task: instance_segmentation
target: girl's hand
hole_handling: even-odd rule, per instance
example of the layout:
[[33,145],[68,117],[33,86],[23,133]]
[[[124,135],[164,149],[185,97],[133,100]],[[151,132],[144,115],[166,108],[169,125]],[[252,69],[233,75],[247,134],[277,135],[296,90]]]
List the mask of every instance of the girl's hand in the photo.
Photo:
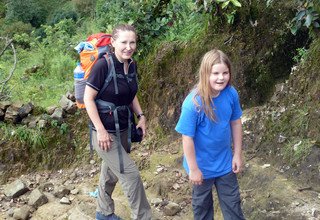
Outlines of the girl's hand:
[[242,164],[243,164],[241,155],[235,155],[233,156],[232,165],[232,169],[234,173],[240,173],[242,170]]
[[200,168],[199,170],[198,168],[194,170],[190,170],[189,173],[189,180],[192,184],[197,185],[201,185],[203,181],[203,176],[201,170],[200,172]]
[[111,143],[113,140],[107,131],[108,130],[103,129],[101,130],[97,130],[97,138],[99,146],[102,150],[109,150],[111,147]]
[[146,134],[146,118],[143,114],[139,119],[138,123],[136,127],[139,128],[141,128],[143,132],[143,140]]

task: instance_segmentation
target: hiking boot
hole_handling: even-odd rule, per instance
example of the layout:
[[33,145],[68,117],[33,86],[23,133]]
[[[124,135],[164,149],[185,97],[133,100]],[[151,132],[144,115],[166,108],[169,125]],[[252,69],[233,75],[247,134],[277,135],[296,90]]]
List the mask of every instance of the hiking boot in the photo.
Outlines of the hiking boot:
[[113,213],[109,215],[106,215],[108,216],[101,214],[103,213],[97,212],[96,213],[96,220],[122,220],[122,219]]

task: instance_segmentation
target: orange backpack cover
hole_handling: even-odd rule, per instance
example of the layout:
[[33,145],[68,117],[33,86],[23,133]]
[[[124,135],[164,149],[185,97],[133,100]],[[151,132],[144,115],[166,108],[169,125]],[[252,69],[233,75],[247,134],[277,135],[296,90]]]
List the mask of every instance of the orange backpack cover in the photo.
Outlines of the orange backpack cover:
[[86,42],[91,43],[93,47],[93,50],[82,50],[80,53],[80,61],[82,69],[86,72],[84,78],[87,79],[90,74],[91,69],[93,65],[94,65],[98,58],[102,57],[105,54],[110,51],[111,39],[111,35],[109,34],[102,33],[99,33],[91,35],[86,39]]

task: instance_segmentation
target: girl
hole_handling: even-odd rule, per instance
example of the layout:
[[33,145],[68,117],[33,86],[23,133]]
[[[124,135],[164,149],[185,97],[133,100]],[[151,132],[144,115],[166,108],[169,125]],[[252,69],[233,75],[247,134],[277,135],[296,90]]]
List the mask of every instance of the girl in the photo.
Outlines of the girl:
[[[209,220],[214,218],[212,191],[213,185],[215,185],[220,205],[225,220],[244,219],[240,204],[240,196],[236,173],[240,172],[242,164],[241,152],[242,150],[242,129],[241,118],[242,112],[237,91],[230,85],[231,73],[231,63],[227,56],[221,51],[215,49],[206,53],[202,59],[199,71],[199,81],[195,87],[183,102],[181,115],[176,127],[176,131],[182,134],[182,138],[184,154],[184,160],[183,165],[189,176],[189,180],[193,184],[192,203],[193,211],[195,220]],[[233,143],[233,153],[232,155],[231,140]]]
[[[104,57],[98,60],[91,70],[92,71],[87,81],[84,97],[87,112],[94,126],[92,137],[92,143],[99,156],[103,159],[99,183],[99,192],[97,200],[97,205],[96,220],[116,220],[120,218],[114,214],[114,202],[111,196],[118,179],[129,201],[132,210],[131,219],[147,220],[151,219],[151,209],[146,196],[139,172],[134,162],[126,152],[128,145],[128,107],[131,107],[139,119],[137,126],[142,129],[144,136],[146,131],[146,120],[136,95],[138,87],[135,75],[136,71],[136,66],[132,59],[132,56],[136,49],[136,44],[137,36],[134,27],[129,25],[120,25],[113,29],[111,42],[115,52],[111,56],[117,77],[116,83],[112,80],[107,88],[103,90],[102,88],[108,73],[108,62]],[[109,105],[107,107],[114,106],[112,111],[101,111],[100,103]],[[118,87],[118,95],[115,91],[116,86]],[[101,89],[103,94],[98,93]]]

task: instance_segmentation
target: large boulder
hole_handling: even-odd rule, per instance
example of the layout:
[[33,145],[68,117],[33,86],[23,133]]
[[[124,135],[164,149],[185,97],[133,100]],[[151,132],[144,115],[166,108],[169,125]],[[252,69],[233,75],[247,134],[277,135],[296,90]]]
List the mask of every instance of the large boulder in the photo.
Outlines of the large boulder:
[[19,179],[15,180],[15,181],[4,186],[4,193],[7,197],[14,198],[19,197],[19,196],[24,194],[25,193],[29,190],[23,182]]

